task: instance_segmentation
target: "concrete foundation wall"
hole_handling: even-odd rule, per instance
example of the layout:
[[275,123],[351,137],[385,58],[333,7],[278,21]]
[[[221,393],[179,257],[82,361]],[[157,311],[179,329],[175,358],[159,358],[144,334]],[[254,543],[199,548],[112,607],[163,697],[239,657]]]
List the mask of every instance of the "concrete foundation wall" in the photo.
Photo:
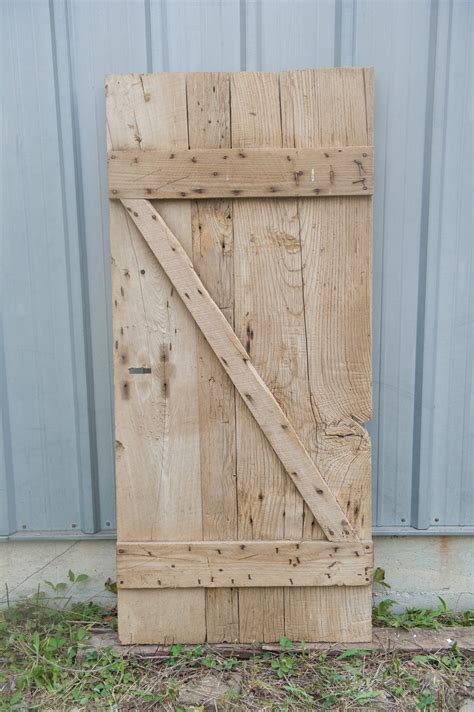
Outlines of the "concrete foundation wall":
[[[444,537],[376,537],[375,542],[375,565],[385,569],[385,578],[391,589],[383,589],[378,586],[374,592],[375,602],[388,597],[395,599],[399,608],[414,606],[436,606],[438,602],[436,596],[441,596],[452,609],[463,610],[474,607],[474,539],[470,537]],[[12,602],[41,590],[55,594],[44,582],[68,582],[68,590],[58,595],[70,597],[74,600],[93,600],[106,605],[113,605],[116,597],[105,590],[104,584],[107,579],[116,580],[115,567],[115,542],[110,540],[96,541],[58,542],[47,541],[29,542],[5,542],[0,545],[0,605],[7,606],[7,597]],[[85,573],[89,576],[88,581],[70,586],[68,580],[69,568],[76,574]]]

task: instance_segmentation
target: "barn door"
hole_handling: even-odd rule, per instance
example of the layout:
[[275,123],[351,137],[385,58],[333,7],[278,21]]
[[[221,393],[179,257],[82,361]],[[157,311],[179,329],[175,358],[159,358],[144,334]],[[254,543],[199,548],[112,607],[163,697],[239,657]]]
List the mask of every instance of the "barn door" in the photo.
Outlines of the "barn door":
[[118,545],[119,631],[122,642],[276,641],[283,634],[292,639],[322,641],[369,641],[371,634],[370,440],[362,424],[371,417],[370,328],[372,149],[372,72],[366,69],[325,69],[274,73],[113,75],[107,78],[106,88],[113,297]]

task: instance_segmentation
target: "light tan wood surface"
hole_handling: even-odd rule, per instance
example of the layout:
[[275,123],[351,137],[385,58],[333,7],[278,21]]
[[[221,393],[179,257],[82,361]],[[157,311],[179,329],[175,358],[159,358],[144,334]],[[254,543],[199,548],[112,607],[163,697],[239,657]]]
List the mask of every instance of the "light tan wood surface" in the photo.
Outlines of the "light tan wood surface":
[[247,353],[223,314],[212,299],[196,273],[191,261],[175,236],[148,200],[122,200],[124,205],[178,294],[194,319],[251,413],[268,440],[285,469],[330,541],[356,540],[355,535],[340,506],[303,446],[296,432],[269,389],[253,365]]
[[[273,213],[281,219],[281,235],[285,237],[285,211],[280,201],[262,199],[258,201],[240,200],[234,202],[235,330],[262,376],[270,385],[279,383],[280,365],[273,338],[277,329],[274,315],[264,312],[266,290],[275,282],[271,267],[271,249],[262,249],[261,242],[267,216]],[[236,413],[239,502],[239,532],[242,538],[267,539],[285,539],[286,491],[295,488],[265,437],[255,422],[242,399],[238,397]],[[279,90],[279,80],[276,74],[251,72],[232,75],[232,146],[239,149],[282,147]],[[241,589],[239,596],[239,612],[240,640],[246,642],[258,640],[267,641],[278,638],[285,626],[284,589],[280,587],[269,587],[262,589]],[[288,312],[285,307],[281,312],[281,335],[284,331]],[[284,287],[282,298],[291,297]],[[282,303],[277,301],[275,305],[275,315]],[[255,265],[253,259],[260,256],[260,265]],[[260,269],[267,260],[269,269]]]
[[[235,406],[234,387],[202,333],[198,337],[199,412],[201,476],[204,539],[238,539],[237,504]],[[211,296],[232,327],[233,323],[234,266],[233,258],[232,202],[227,200],[201,200],[192,204],[193,265],[199,277],[206,284]],[[220,149],[230,147],[230,94],[229,75],[224,73],[196,73],[187,75],[187,100],[189,143],[191,149],[200,148]],[[206,618],[207,638],[209,642],[233,641],[238,639],[238,588],[213,588],[206,591]]]
[[334,543],[323,541],[250,541],[237,542],[217,541],[201,541],[157,543],[143,542],[117,543],[117,572],[118,586],[122,588],[178,588],[197,587],[220,588],[224,587],[307,586],[366,586],[372,574],[372,544]]
[[[110,205],[113,296],[113,320],[115,396],[117,505],[118,537],[124,540],[136,539],[151,540],[202,538],[202,520],[197,358],[198,330],[171,284],[121,204],[113,200]],[[152,74],[148,75],[115,75],[107,79],[106,92],[109,149],[188,148],[185,75]],[[195,643],[205,637],[205,592],[197,590],[184,590],[174,594],[170,591],[128,590],[119,592],[119,628],[122,641],[138,642],[144,629],[162,639],[164,629],[168,641],[187,639]],[[160,214],[165,216],[187,254],[192,255],[191,203],[160,202]],[[130,375],[129,367],[151,368],[151,375]]]
[[[360,425],[371,418],[371,315],[371,218],[372,202],[370,197],[346,198],[336,197],[324,203],[314,199],[298,200],[297,207],[301,241],[301,262],[303,271],[309,395],[313,420],[313,430],[308,432],[312,443],[311,451],[359,536],[367,540],[371,535],[370,460],[370,443],[367,431]],[[284,145],[305,148],[336,145],[372,144],[372,71],[368,69],[320,69],[281,73],[280,82]],[[328,640],[337,628],[343,640],[369,640],[371,635],[371,589],[315,589],[286,591],[288,615],[286,629],[288,637],[297,639],[305,635],[314,640]],[[323,536],[309,513],[305,518],[304,536],[311,538]]]
[[[266,197],[304,197],[346,195],[370,195],[373,189],[372,149],[366,146],[316,149],[282,149],[248,148],[244,149],[216,148],[180,151],[113,151],[109,153],[108,165],[109,177],[109,196],[113,198],[186,199]],[[198,139],[203,139],[207,134],[197,132]],[[198,112],[198,118],[204,118],[203,112]],[[205,96],[200,106],[206,107]]]
[[[115,371],[117,498],[120,549],[131,553],[117,554],[124,584],[119,584],[119,631],[122,642],[273,642],[283,634],[295,639],[347,642],[371,640],[371,549],[363,551],[363,582],[359,562],[341,555],[337,563],[337,583],[323,575],[324,547],[370,547],[370,442],[363,424],[371,417],[370,345],[372,142],[372,71],[352,69],[297,70],[283,73],[116,75],[108,78],[106,91],[110,189],[128,193],[110,193]],[[274,563],[274,541],[305,548],[305,560],[292,584],[283,572],[290,563]],[[241,543],[262,547],[247,574],[258,576],[258,585],[241,580],[246,560],[232,561],[229,552]],[[316,160],[322,184],[312,198],[305,195]],[[216,543],[228,545],[225,567],[214,563],[212,548]],[[154,553],[145,560],[133,547],[149,544]],[[200,549],[188,565],[186,545]],[[219,163],[233,166],[224,181]],[[206,585],[192,585],[197,571]],[[228,182],[237,193],[226,193]]]

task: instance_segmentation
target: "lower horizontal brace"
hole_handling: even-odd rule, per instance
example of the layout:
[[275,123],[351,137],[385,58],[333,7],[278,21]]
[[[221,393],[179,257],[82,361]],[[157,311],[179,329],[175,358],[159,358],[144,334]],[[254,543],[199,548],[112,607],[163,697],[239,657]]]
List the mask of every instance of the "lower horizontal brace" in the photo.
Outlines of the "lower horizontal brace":
[[293,586],[356,586],[368,585],[372,582],[373,559],[373,547],[371,542],[289,541],[248,541],[139,542],[122,542],[117,544],[117,575],[119,588],[193,588]]

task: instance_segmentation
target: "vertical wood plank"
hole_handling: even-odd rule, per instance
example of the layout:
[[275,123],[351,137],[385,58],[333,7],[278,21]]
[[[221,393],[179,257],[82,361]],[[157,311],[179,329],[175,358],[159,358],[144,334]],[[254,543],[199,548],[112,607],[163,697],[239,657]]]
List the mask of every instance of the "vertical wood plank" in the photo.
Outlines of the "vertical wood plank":
[[[371,198],[332,198],[326,201],[314,199],[298,200],[298,210],[301,232],[305,321],[309,325],[307,350],[312,406],[316,422],[316,462],[326,474],[326,478],[360,537],[371,538],[370,443],[366,430],[360,425],[371,416],[370,338],[371,232]],[[290,71],[281,75],[282,124],[284,146],[313,147],[351,144],[372,145],[372,74],[370,70],[348,69]],[[331,589],[313,588],[286,591],[286,635],[292,639],[355,641],[369,640],[371,636],[371,588],[336,588]],[[304,538],[321,537],[320,532],[309,528],[309,516],[305,519]]]
[[[283,237],[288,234],[289,240],[294,229],[284,207],[271,200],[235,200],[234,205],[234,235],[235,331],[249,353],[254,364],[270,388],[277,383],[278,363],[276,358],[269,357],[273,337],[279,328],[276,309],[272,311],[265,296],[267,280],[271,278],[266,269],[265,256],[270,256],[271,231],[274,225]],[[285,497],[288,487],[288,478],[281,464],[240,397],[236,394],[238,507],[239,538],[275,539],[285,534]],[[256,73],[238,73],[231,77],[232,144],[234,148],[274,146],[282,147],[278,78],[276,74]],[[263,589],[247,589],[239,591],[240,640],[244,642],[277,640],[284,630],[284,597],[282,588],[270,587]]]
[[[110,205],[113,295],[113,325],[115,380],[118,537],[123,540],[176,540],[202,537],[197,360],[197,329],[169,281],[119,203],[112,201]],[[109,77],[106,85],[108,148],[188,148],[188,138],[185,81],[184,75],[118,75]],[[196,589],[178,591],[136,590],[119,591],[119,633],[122,642],[199,642],[205,639],[205,592]],[[158,209],[191,257],[192,251],[191,206],[160,202]],[[132,375],[128,368],[142,366],[151,367],[151,374]]]
[[[203,335],[198,333],[199,408],[203,522],[203,538],[211,540],[237,540],[236,450],[235,433],[235,402],[234,387]],[[198,274],[209,292],[232,326],[234,305],[232,205],[227,200],[193,201],[192,213],[193,263]],[[226,73],[189,73],[186,78],[190,148],[220,148],[231,147],[229,77]],[[206,589],[206,616],[207,640],[212,643],[238,640],[238,589]]]

